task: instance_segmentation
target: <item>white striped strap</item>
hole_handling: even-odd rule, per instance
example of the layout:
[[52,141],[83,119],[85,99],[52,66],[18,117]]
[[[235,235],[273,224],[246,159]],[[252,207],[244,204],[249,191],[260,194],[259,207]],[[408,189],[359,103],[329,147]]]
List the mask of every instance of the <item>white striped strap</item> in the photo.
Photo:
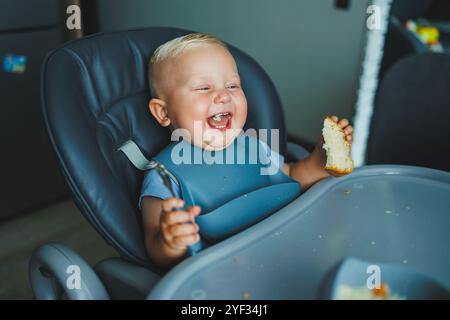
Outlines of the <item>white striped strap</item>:
[[158,164],[156,161],[152,160],[151,161],[146,158],[141,151],[134,141],[128,140],[117,149],[121,151],[126,155],[129,160],[137,169],[142,170],[146,170],[155,168]]
[[133,165],[138,169],[143,171],[151,169],[158,168],[160,173],[161,174],[165,174],[169,176],[178,186],[179,184],[177,180],[173,174],[169,171],[160,163],[154,160],[148,160],[143,154],[139,148],[134,141],[128,140],[119,147],[117,151],[122,151]]

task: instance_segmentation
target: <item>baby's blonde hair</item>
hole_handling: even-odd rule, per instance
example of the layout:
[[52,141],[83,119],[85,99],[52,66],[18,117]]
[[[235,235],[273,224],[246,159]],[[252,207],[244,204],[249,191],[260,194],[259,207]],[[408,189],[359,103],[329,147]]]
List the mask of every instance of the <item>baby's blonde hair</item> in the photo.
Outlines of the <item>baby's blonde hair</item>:
[[211,35],[203,33],[191,33],[171,40],[161,45],[156,49],[151,58],[148,65],[148,77],[150,89],[152,97],[157,97],[157,89],[155,81],[154,70],[157,65],[162,62],[175,57],[187,49],[200,46],[207,44],[212,44],[219,45],[227,49],[227,46],[222,41],[215,37]]

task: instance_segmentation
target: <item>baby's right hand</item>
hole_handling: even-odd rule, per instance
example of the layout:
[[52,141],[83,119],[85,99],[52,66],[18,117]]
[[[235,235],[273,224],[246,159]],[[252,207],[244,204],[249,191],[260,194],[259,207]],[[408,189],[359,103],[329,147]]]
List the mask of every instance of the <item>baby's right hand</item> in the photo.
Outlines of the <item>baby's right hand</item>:
[[184,201],[178,198],[169,198],[162,201],[162,214],[160,220],[160,226],[162,238],[166,245],[175,250],[185,250],[190,245],[194,244],[200,240],[199,231],[199,226],[194,222],[194,218],[200,214],[201,209],[197,206],[190,206],[187,211],[183,210],[177,211],[173,209],[183,207]]

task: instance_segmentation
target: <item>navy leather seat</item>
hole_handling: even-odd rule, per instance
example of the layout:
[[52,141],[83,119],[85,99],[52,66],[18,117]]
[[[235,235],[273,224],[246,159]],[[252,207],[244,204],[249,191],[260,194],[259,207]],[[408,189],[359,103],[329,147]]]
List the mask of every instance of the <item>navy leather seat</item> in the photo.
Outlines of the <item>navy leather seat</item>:
[[[192,32],[176,28],[156,27],[128,31],[96,34],[69,43],[49,54],[45,62],[42,79],[42,90],[43,112],[50,139],[58,161],[77,205],[85,217],[107,242],[116,249],[122,259],[115,259],[102,263],[96,267],[103,282],[115,277],[121,277],[127,264],[131,269],[141,268],[141,280],[143,270],[152,270],[157,274],[162,275],[165,270],[157,270],[149,260],[145,251],[141,226],[141,215],[137,206],[143,173],[135,169],[122,152],[116,150],[123,142],[130,139],[136,143],[148,159],[170,142],[169,132],[158,125],[148,111],[148,103],[150,96],[147,75],[147,63],[154,50],[161,44],[171,39]],[[233,46],[228,46],[236,60],[249,107],[246,128],[265,129],[280,128],[280,153],[287,155],[286,129],[279,97],[271,80],[261,67],[249,56]],[[290,144],[288,159],[299,159],[307,154],[301,147]],[[126,286],[132,287],[137,282],[142,283],[143,297],[147,294],[149,284],[144,281],[115,279],[119,282],[129,282]],[[151,282],[158,278],[151,276]]]
[[[431,0],[394,0],[392,4],[384,48],[384,52],[380,72],[380,79],[383,79],[390,68],[398,61],[408,56],[421,53],[429,52],[430,48],[425,44],[412,32],[404,27],[407,20],[416,20],[421,18],[425,18],[433,25],[433,21],[443,21],[448,20],[448,9],[449,5],[446,0],[441,1]],[[449,40],[450,36],[448,31],[438,27],[440,35],[439,40],[443,48],[443,52],[449,54],[450,50]]]
[[450,127],[448,123],[450,116],[450,54],[423,53],[405,58],[396,63],[388,72],[380,85],[376,98],[374,114],[372,120],[367,152],[367,164],[404,164],[450,171]]

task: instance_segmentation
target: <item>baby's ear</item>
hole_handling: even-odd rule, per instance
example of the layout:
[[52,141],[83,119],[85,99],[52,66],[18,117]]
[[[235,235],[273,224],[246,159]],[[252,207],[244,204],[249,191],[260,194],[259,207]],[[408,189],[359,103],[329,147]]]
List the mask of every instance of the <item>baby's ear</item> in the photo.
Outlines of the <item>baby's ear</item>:
[[155,98],[152,98],[149,102],[149,109],[154,118],[156,119],[161,126],[165,127],[169,126],[171,122],[169,117],[167,113],[166,104],[163,100]]

